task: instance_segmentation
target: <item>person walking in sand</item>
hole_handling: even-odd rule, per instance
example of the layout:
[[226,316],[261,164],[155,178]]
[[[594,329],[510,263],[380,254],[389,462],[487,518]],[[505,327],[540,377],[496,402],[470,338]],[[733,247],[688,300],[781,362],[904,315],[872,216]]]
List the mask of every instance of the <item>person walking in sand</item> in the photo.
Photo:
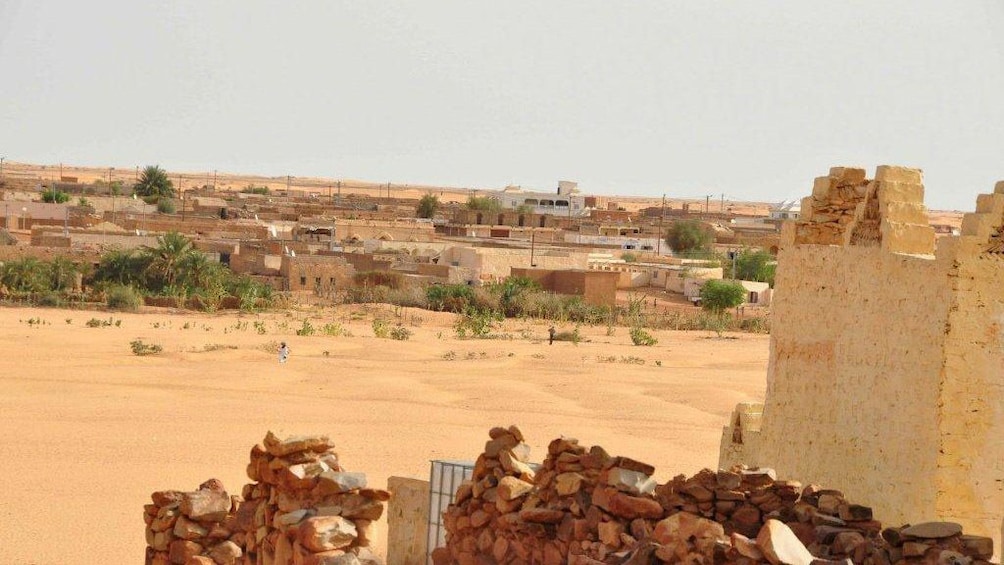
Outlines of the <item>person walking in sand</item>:
[[289,349],[286,343],[282,342],[278,351],[278,359],[280,364],[285,364],[289,356]]
[[556,332],[555,328],[551,326],[548,331],[549,333],[549,345],[553,345],[554,337],[555,339]]

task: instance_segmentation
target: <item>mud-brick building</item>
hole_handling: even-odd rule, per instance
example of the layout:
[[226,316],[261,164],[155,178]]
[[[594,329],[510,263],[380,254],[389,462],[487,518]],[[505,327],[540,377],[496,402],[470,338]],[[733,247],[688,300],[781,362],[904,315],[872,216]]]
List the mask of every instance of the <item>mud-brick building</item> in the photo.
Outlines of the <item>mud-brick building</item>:
[[1004,182],[977,198],[976,211],[965,215],[961,235],[936,238],[923,203],[922,175],[919,170],[882,166],[871,181],[862,169],[835,168],[815,181],[812,196],[802,200],[800,219],[784,224],[776,280],[766,399],[764,406],[740,405],[723,431],[720,466],[742,463],[774,467],[780,476],[841,488],[848,497],[869,501],[883,523],[944,519],[961,523],[969,533],[994,537],[999,549],[1004,512]]
[[615,306],[617,283],[619,277],[619,273],[582,269],[559,270],[536,268],[521,268],[513,267],[511,271],[513,276],[527,277],[537,282],[544,290],[555,293],[582,297],[584,302],[599,306]]

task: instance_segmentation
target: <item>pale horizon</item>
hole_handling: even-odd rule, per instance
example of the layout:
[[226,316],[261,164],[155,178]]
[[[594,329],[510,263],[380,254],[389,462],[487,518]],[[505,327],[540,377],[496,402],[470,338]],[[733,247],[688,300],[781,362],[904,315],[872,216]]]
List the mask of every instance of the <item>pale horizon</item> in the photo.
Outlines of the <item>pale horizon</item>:
[[992,2],[848,2],[833,6],[781,1],[756,4],[728,3],[645,2],[623,5],[595,2],[512,3],[489,7],[455,2],[399,3],[307,2],[291,6],[254,2],[240,4],[178,2],[159,6],[105,1],[86,3],[0,1],[0,155],[10,161],[128,168],[153,164],[172,170],[258,175],[348,178],[383,183],[498,189],[510,184],[549,191],[561,180],[577,181],[584,194],[712,199],[776,202],[809,195],[813,178],[839,166],[899,165],[924,169],[928,208],[972,211],[977,193],[990,192],[1004,173],[1004,107],[995,99],[1004,87],[1004,48],[994,32],[1004,24],[1004,5]]

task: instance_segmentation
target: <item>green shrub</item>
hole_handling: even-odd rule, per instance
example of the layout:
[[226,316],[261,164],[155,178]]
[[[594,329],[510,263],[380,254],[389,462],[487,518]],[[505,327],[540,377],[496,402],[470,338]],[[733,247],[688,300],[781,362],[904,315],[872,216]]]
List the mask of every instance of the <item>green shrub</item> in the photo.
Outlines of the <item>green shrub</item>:
[[409,339],[413,335],[411,331],[403,326],[397,326],[390,330],[389,336],[391,339],[404,341]]
[[146,344],[141,339],[137,339],[130,342],[131,349],[134,355],[140,356],[144,356],[156,354],[162,352],[162,346],[155,344]]
[[157,200],[156,208],[158,213],[167,214],[174,214],[176,210],[173,200],[169,198],[164,198],[162,197]]
[[38,305],[46,307],[58,307],[63,305],[63,299],[59,294],[55,292],[45,292],[38,299]]
[[388,338],[390,331],[390,325],[388,321],[382,318],[377,318],[372,321],[372,327],[375,337],[382,338]]
[[322,333],[328,336],[337,337],[349,334],[339,323],[326,323],[322,329]]
[[117,285],[113,285],[108,288],[106,292],[106,305],[111,309],[116,310],[137,311],[142,303],[142,298],[139,292],[131,286]]
[[301,336],[310,336],[314,334],[315,330],[309,320],[304,319],[301,327],[295,331],[296,335]]
[[427,286],[426,295],[429,306],[433,310],[453,312],[458,313],[463,312],[471,308],[475,302],[475,296],[474,289],[470,286],[462,284],[440,285]]
[[556,332],[554,336],[554,341],[566,341],[571,342],[576,345],[582,341],[582,337],[580,331],[578,327],[571,331],[566,331]]
[[659,341],[646,331],[638,327],[630,328],[630,336],[633,344],[637,346],[655,346]]
[[702,307],[706,310],[719,314],[731,308],[737,307],[745,301],[746,295],[746,290],[740,283],[720,280],[707,280],[701,288],[700,295]]
[[492,331],[499,320],[498,314],[491,312],[487,312],[471,309],[457,316],[454,325],[454,329],[458,338],[464,339],[468,337],[479,338],[485,338],[491,335]]
[[47,189],[42,192],[42,201],[48,203],[65,203],[69,201],[70,197],[68,193],[53,189]]

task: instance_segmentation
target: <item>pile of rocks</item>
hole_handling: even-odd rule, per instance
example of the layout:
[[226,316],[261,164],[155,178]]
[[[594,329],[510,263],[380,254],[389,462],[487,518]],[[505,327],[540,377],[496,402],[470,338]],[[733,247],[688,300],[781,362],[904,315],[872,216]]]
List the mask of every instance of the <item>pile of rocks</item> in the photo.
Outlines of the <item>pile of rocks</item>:
[[726,472],[705,470],[692,477],[679,476],[660,486],[652,478],[653,466],[629,458],[611,456],[600,447],[586,448],[573,439],[562,438],[551,441],[545,461],[536,472],[528,462],[529,451],[518,428],[493,428],[484,453],[478,458],[472,479],[459,485],[454,502],[444,514],[446,545],[432,553],[434,564],[530,563],[583,565],[671,563],[808,564],[819,558],[842,562],[882,564],[903,563],[985,563],[994,552],[990,538],[963,536],[960,527],[938,523],[884,531],[867,506],[851,503],[838,491],[791,481],[778,481],[770,469],[735,468]]
[[235,530],[235,513],[240,499],[229,495],[218,480],[211,479],[201,485],[197,491],[185,492],[171,490],[154,492],[151,496],[153,503],[144,506],[147,545],[145,561],[147,565],[165,565],[169,564],[192,565],[233,565],[241,563],[245,533]]
[[885,548],[888,562],[910,564],[932,563],[945,564],[961,564],[987,562],[993,557],[993,544],[990,538],[977,536],[963,535],[963,529],[959,524],[948,522],[932,522],[887,529],[882,532],[882,537],[889,545]]
[[[828,245],[846,245],[849,241],[848,226],[856,222],[863,214],[862,206],[870,192],[874,195],[874,187],[866,178],[865,170],[856,168],[832,167],[827,176],[815,178],[812,196],[802,199],[801,216],[797,224],[796,243],[808,243]],[[874,226],[877,235],[878,225]]]
[[371,540],[372,522],[380,518],[390,495],[387,491],[367,488],[365,474],[348,472],[341,468],[332,443],[326,436],[298,436],[280,439],[269,431],[262,443],[253,447],[247,473],[253,483],[244,486],[243,495],[245,501],[240,506],[237,516],[237,524],[245,533],[245,563],[260,565],[339,565],[378,564],[382,562],[368,549]]
[[927,211],[923,203],[924,190],[921,170],[889,166],[878,166],[874,180],[866,179],[864,169],[844,167],[832,167],[827,176],[815,178],[812,195],[802,199],[801,215],[789,235],[784,237],[786,243],[800,244],[881,246],[887,250],[903,253],[929,254],[934,252],[934,230],[929,224]]

